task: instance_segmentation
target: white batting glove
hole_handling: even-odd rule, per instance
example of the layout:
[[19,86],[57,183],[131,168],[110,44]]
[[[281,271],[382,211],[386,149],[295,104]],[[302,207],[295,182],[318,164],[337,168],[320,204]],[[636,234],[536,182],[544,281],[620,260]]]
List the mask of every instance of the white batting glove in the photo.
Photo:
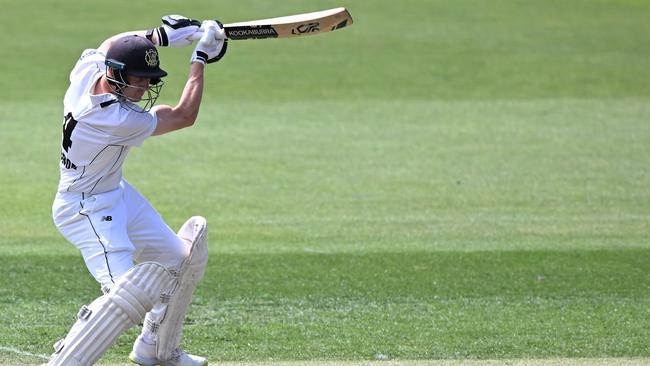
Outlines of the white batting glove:
[[201,22],[197,20],[188,18],[181,15],[167,15],[162,18],[162,24],[160,27],[149,30],[147,36],[151,41],[151,35],[155,33],[158,41],[157,46],[182,47],[190,45],[193,41],[189,38],[200,29]]
[[220,22],[212,20],[205,20],[201,26],[202,34],[201,38],[197,44],[191,58],[191,63],[198,62],[205,64],[219,61],[225,54],[227,49],[227,39],[225,39],[225,33],[222,25]]

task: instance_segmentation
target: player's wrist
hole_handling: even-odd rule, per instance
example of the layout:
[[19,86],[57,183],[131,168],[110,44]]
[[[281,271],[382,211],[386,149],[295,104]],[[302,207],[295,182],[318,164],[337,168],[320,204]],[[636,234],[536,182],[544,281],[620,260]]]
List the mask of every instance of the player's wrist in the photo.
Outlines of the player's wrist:
[[153,28],[148,30],[147,29],[145,37],[153,43],[154,45],[159,46],[160,46],[160,41],[158,35],[157,28]]
[[193,65],[197,64],[200,65],[205,65],[207,61],[207,54],[201,51],[194,51],[191,58],[190,64]]

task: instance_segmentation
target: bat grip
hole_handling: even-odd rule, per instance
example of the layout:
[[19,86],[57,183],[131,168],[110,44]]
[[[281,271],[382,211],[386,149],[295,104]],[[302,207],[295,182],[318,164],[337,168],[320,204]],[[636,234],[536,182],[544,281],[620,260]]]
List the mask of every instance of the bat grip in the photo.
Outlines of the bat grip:
[[[197,32],[194,33],[188,37],[186,38],[191,41],[195,41],[199,40],[202,36],[204,31],[203,29],[198,29]],[[217,38],[216,35],[219,34],[215,32],[215,37],[216,39],[220,39],[222,38]],[[228,37],[223,37],[226,38]]]

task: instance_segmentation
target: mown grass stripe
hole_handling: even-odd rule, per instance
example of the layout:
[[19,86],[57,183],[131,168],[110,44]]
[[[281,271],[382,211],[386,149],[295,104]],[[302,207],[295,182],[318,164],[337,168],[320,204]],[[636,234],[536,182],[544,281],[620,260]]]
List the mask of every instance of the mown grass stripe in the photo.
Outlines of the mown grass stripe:
[[[640,366],[650,364],[650,358],[581,358],[575,359],[559,358],[557,359],[521,359],[499,360],[406,360],[384,361],[283,361],[261,362],[210,362],[210,366],[609,366],[613,365],[622,366]],[[100,365],[107,366],[133,366],[132,364],[126,363],[100,363]]]

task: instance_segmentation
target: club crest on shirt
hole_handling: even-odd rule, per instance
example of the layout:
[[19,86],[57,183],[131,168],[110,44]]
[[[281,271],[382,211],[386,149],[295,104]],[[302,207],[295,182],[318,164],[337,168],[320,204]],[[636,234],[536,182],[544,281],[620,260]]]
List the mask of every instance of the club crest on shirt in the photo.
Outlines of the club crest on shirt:
[[154,49],[150,49],[145,52],[145,60],[146,64],[150,67],[155,67],[159,64],[158,58],[158,54],[156,50]]

